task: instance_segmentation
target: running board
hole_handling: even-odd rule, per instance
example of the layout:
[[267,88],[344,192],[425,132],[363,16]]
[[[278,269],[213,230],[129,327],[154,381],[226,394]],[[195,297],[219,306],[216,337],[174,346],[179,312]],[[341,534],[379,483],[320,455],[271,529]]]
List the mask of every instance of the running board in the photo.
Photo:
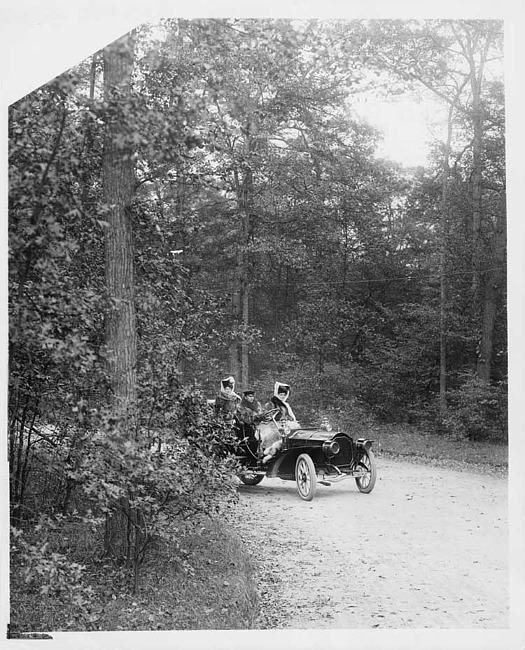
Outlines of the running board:
[[327,486],[340,482],[346,479],[357,478],[361,478],[367,475],[364,473],[356,473],[349,474],[345,474],[340,476],[332,477],[328,480],[325,478],[317,480],[317,483]]

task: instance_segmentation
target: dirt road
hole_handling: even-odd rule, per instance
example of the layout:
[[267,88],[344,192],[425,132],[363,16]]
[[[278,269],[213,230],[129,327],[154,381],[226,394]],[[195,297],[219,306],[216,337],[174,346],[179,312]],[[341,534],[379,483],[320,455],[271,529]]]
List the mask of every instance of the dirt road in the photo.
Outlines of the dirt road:
[[265,478],[258,487],[239,487],[243,517],[239,524],[239,533],[253,553],[257,565],[263,613],[260,628],[508,628],[509,602],[507,542],[507,477],[378,458],[378,481],[372,494],[361,494],[352,479],[331,487],[319,486],[313,502],[301,501],[294,483]]

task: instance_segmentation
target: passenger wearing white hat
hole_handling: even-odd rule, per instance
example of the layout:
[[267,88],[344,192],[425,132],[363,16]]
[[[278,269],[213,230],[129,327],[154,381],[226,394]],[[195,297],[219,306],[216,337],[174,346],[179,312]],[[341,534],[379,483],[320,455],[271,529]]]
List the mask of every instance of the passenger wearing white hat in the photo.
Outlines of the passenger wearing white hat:
[[222,415],[226,421],[233,421],[235,415],[241,400],[240,396],[234,392],[235,384],[235,380],[233,376],[229,376],[222,380],[221,381],[220,391],[215,400],[214,410],[217,415]]

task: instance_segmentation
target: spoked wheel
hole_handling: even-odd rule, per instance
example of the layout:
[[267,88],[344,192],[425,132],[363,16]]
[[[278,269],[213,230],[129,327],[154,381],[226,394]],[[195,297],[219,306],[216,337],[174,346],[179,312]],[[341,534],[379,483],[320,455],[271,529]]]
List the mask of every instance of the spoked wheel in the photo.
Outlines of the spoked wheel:
[[377,471],[375,457],[373,451],[368,449],[357,464],[357,469],[361,470],[366,473],[362,476],[355,478],[357,486],[360,492],[365,493],[370,493],[374,488],[377,476]]
[[264,476],[263,474],[257,474],[253,472],[245,472],[241,474],[240,473],[239,478],[243,484],[251,486],[257,485],[263,480]]
[[317,483],[317,479],[315,467],[312,458],[307,454],[300,454],[296,462],[295,474],[298,492],[302,499],[307,501],[311,501],[316,493]]

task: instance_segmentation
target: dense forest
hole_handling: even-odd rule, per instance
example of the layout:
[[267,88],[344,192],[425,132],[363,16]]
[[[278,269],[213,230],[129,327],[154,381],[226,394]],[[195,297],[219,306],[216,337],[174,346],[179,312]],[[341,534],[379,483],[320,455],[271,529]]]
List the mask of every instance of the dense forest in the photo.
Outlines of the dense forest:
[[[232,460],[220,451],[228,432],[210,413],[205,400],[215,397],[221,378],[233,374],[239,388],[253,387],[262,400],[271,394],[276,379],[291,384],[293,409],[304,422],[327,416],[339,427],[358,427],[362,421],[407,423],[444,436],[507,442],[507,406],[505,137],[502,24],[498,21],[406,21],[168,20],[156,25],[143,25],[9,107],[9,455],[14,572],[19,579],[77,598],[80,612],[90,597],[78,579],[82,568],[58,553],[49,557],[41,539],[75,521],[104,528],[104,552],[126,560],[138,590],[140,564],[155,538],[173,536],[199,511],[218,511],[233,497]],[[357,99],[368,93],[385,102],[404,93],[441,103],[447,116],[445,140],[434,142],[428,165],[410,168],[376,155],[381,133],[355,111]],[[160,453],[166,443],[173,453]]]

